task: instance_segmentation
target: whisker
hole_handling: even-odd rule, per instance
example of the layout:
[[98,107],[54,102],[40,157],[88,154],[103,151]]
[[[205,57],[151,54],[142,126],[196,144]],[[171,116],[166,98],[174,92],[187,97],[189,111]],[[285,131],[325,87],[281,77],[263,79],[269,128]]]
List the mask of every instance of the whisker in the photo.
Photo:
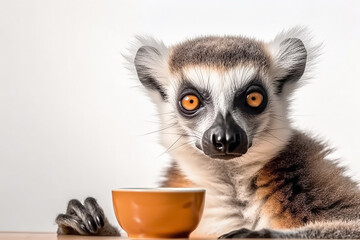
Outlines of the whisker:
[[200,136],[186,134],[172,133],[167,133],[163,132],[162,134],[175,135],[187,137],[194,137],[200,140],[202,139],[199,137]]
[[169,151],[182,137],[181,135],[175,142],[174,140],[174,143],[169,146],[163,153],[158,156],[158,159],[160,157]]
[[168,129],[175,126],[176,125],[178,124],[176,123],[172,125],[158,130],[150,132],[140,135],[140,136],[144,136],[155,133]]
[[197,141],[190,141],[192,142],[187,142],[175,148],[171,149],[168,153],[173,151],[177,149],[186,145],[189,145],[194,143]]
[[162,113],[152,114],[155,116],[164,115],[168,114],[172,114],[176,113],[173,111],[171,112]]
[[165,124],[164,123],[164,121],[157,121],[143,120],[143,122],[156,124],[160,124],[166,125],[172,124],[175,122],[169,123],[168,122],[173,120],[173,117],[172,119],[168,119],[165,123]]

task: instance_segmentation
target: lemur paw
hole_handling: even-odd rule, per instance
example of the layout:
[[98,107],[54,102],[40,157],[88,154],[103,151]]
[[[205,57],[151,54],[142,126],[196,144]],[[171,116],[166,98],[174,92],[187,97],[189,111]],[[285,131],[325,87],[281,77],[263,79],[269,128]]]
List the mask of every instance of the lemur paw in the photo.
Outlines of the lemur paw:
[[56,223],[58,224],[58,228],[57,233],[60,235],[68,235],[72,234],[79,235],[88,235],[111,236],[120,236],[119,230],[112,226],[109,222],[105,216],[102,208],[100,207],[95,199],[91,197],[87,197],[83,204],[79,201],[75,199],[69,201],[67,208],[66,214],[59,214],[56,219]]
[[234,238],[283,238],[286,236],[280,232],[272,230],[266,229],[255,231],[244,228],[241,229],[237,230],[236,230],[223,235],[219,237],[219,239]]

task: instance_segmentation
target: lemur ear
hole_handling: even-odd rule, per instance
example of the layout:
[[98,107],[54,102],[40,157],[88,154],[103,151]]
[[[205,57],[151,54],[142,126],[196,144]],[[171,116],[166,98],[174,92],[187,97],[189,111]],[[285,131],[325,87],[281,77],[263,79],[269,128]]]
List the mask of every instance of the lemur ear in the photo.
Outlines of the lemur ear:
[[275,59],[276,72],[275,79],[274,83],[276,87],[276,93],[278,94],[282,93],[285,84],[290,83],[295,83],[301,78],[304,73],[306,65],[307,59],[307,51],[304,44],[300,39],[296,38],[287,38],[280,43],[278,53]]
[[134,59],[135,68],[140,81],[149,91],[158,93],[165,102],[168,96],[166,92],[166,76],[167,66],[166,62],[167,56],[167,49],[162,43],[158,43],[153,41],[151,45],[144,45],[138,48]]

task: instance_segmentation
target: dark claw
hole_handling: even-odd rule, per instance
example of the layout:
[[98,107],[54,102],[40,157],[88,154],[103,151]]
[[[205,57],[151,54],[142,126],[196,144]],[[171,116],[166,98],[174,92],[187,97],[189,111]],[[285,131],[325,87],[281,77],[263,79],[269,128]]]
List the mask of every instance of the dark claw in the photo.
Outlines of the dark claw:
[[88,221],[88,225],[89,225],[91,229],[89,230],[92,232],[96,232],[97,228],[97,226],[95,222],[92,218],[89,218]]
[[81,222],[80,227],[84,232],[88,233],[89,232],[85,225],[85,224],[82,223]]
[[104,225],[104,221],[102,217],[103,216],[97,215],[95,219],[98,225],[102,227],[104,227],[105,223]]

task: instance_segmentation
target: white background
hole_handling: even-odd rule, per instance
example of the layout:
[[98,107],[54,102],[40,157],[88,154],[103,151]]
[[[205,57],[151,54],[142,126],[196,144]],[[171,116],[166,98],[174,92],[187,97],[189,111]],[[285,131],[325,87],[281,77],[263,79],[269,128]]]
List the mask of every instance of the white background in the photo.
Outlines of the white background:
[[313,81],[298,91],[294,102],[292,116],[295,125],[319,135],[338,148],[336,156],[343,156],[342,164],[349,167],[349,173],[360,180],[360,98],[360,1],[354,1],[219,1],[102,1],[77,0],[59,1],[0,0],[0,231],[56,231],[54,220],[58,213],[65,211],[67,201],[72,198],[83,199],[90,195],[97,198],[112,222],[116,222],[112,211],[110,190],[117,187],[132,186],[154,186],[167,162],[166,155],[160,156],[164,149],[157,145],[156,134],[140,135],[157,129],[154,108],[138,87],[138,82],[130,77],[125,69],[121,55],[129,46],[135,34],[150,34],[169,44],[181,41],[185,38],[208,34],[241,34],[270,40],[281,30],[300,24],[310,27],[317,42],[324,42],[323,54],[320,58]]

